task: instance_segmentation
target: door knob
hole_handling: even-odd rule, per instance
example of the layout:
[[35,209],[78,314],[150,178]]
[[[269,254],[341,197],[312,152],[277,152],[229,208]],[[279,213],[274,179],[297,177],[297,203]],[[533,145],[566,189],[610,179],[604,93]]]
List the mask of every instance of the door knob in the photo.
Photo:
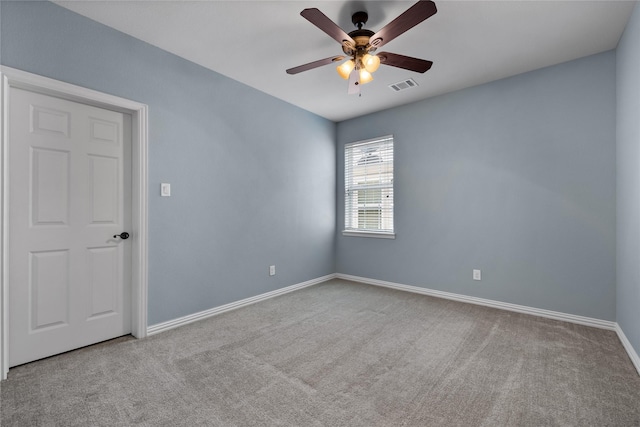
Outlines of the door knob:
[[113,237],[115,238],[118,237],[124,240],[128,239],[130,235],[126,232],[122,232],[122,233],[114,235]]

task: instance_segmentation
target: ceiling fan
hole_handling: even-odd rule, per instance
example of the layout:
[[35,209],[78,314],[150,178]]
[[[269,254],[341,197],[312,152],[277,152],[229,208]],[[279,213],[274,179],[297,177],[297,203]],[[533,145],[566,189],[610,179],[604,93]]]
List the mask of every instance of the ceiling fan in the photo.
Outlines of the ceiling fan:
[[295,74],[350,58],[336,68],[340,76],[349,81],[348,94],[360,94],[360,85],[370,82],[373,78],[372,73],[376,71],[380,64],[401,68],[416,72],[423,73],[430,69],[433,63],[429,61],[388,52],[373,53],[379,48],[433,15],[437,12],[435,4],[432,0],[420,0],[376,33],[363,27],[368,19],[368,13],[360,11],[352,14],[352,22],[358,28],[348,34],[316,8],[305,9],[301,12],[302,16],[341,44],[344,55],[333,56],[285,70],[289,74]]

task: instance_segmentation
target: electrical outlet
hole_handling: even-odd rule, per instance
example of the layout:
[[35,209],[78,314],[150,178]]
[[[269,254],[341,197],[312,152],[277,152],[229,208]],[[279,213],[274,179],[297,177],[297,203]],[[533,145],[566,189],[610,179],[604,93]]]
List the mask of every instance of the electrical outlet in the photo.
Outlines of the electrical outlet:
[[274,276],[276,274],[275,265],[271,265],[269,268],[269,274],[270,276]]
[[481,281],[481,270],[477,269],[473,269],[473,280]]

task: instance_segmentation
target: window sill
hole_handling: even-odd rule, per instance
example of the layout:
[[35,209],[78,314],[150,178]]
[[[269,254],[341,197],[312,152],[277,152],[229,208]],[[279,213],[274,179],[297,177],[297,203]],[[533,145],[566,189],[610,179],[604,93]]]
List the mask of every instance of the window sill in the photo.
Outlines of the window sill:
[[358,237],[378,238],[387,239],[395,239],[395,233],[381,232],[365,231],[343,230],[342,233],[343,236]]

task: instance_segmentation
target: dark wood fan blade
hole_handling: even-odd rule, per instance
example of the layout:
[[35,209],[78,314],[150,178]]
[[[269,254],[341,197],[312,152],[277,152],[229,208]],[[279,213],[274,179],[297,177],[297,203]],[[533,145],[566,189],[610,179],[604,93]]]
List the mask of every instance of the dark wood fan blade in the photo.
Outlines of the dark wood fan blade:
[[407,10],[372,36],[371,35],[370,42],[371,46],[375,48],[379,48],[433,15],[437,12],[437,10],[434,2],[429,0],[421,0]]
[[295,74],[312,69],[345,59],[345,56],[335,56],[326,58],[302,65],[285,70],[289,74]]
[[386,65],[406,69],[412,71],[423,73],[430,69],[433,63],[433,62],[417,58],[386,52],[381,52],[376,55],[380,58],[380,63]]
[[311,8],[305,9],[301,12],[301,16],[302,16],[341,44],[348,41],[352,46],[356,44],[353,39],[342,29],[319,10],[316,8]]

